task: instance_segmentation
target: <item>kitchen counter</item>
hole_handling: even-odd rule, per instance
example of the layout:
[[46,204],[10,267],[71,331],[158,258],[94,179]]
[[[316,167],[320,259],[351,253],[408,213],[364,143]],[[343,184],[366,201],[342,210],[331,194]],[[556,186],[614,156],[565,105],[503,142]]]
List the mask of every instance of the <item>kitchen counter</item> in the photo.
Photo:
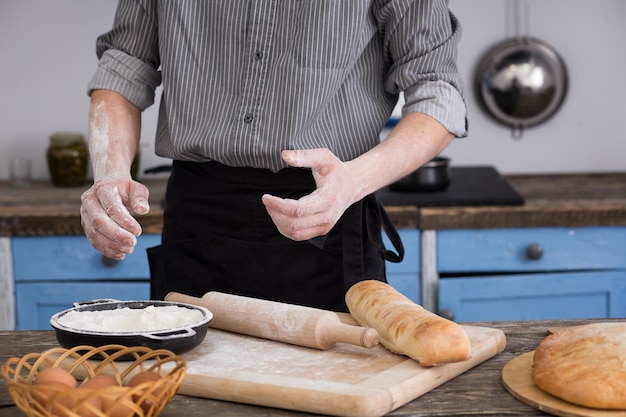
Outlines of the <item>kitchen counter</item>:
[[[507,338],[507,346],[503,352],[415,400],[389,414],[393,416],[469,416],[474,415],[489,416],[544,416],[548,415],[513,398],[503,387],[501,381],[501,373],[504,366],[511,360],[524,353],[534,350],[547,333],[547,329],[553,327],[577,325],[593,322],[589,320],[564,321],[516,321],[471,323],[478,325],[503,329]],[[160,415],[164,417],[185,416],[227,415],[232,417],[253,415],[260,416],[304,417],[311,414],[294,412],[234,403],[177,395]],[[0,362],[4,363],[9,357],[23,355],[29,352],[39,352],[57,345],[53,331],[28,331],[24,332],[0,331]],[[24,414],[11,404],[5,381],[0,381],[0,404],[3,417],[20,417]],[[593,320],[596,322],[608,320]]]
[[[504,176],[505,180],[524,198],[525,204],[520,206],[423,207],[409,206],[386,206],[390,216],[398,228],[430,230],[476,228],[521,227],[560,227],[626,225],[626,172],[601,174],[523,175]],[[47,181],[36,181],[30,189],[10,189],[5,181],[0,183],[0,236],[79,235],[83,233],[80,223],[80,196],[87,187],[55,188]],[[165,189],[165,180],[161,179],[142,180],[150,189],[151,213],[138,218],[144,229],[144,233],[160,233],[162,225],[162,214],[161,203]]]
[[513,175],[504,177],[509,183],[525,200],[525,205],[500,207],[495,206],[443,208],[420,208],[419,228],[425,230],[459,229],[474,228],[557,227],[609,226],[626,225],[626,172],[624,173],[590,174]]

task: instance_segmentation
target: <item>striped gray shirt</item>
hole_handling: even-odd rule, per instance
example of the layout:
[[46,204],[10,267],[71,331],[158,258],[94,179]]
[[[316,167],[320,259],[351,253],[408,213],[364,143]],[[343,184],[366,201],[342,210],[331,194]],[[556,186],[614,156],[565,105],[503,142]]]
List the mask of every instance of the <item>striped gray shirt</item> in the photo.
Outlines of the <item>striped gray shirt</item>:
[[284,149],[328,148],[343,160],[351,160],[379,143],[379,134],[396,104],[399,92],[404,91],[405,102],[403,112],[422,112],[434,118],[458,137],[466,136],[466,109],[462,94],[462,84],[456,65],[456,48],[461,32],[458,22],[448,9],[447,0],[212,0],[120,0],[112,29],[97,39],[98,67],[87,89],[105,89],[117,91],[142,110],[153,104],[157,85],[163,83],[156,142],[156,153],[167,158],[194,161],[215,160],[230,166],[249,166],[276,170],[286,167],[279,154]]

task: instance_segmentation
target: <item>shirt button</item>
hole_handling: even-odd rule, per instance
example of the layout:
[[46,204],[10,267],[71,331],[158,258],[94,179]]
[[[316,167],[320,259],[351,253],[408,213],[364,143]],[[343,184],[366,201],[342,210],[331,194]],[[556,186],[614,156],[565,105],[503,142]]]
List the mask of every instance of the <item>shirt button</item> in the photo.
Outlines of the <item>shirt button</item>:
[[261,60],[263,57],[263,52],[259,50],[257,50],[254,54],[255,61],[256,60]]
[[253,115],[250,113],[246,113],[243,119],[245,123],[251,123],[253,120]]

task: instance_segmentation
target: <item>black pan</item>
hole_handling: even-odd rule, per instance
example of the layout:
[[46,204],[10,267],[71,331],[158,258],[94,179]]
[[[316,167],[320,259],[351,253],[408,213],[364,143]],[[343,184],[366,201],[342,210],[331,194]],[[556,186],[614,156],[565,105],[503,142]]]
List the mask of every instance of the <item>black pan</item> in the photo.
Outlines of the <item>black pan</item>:
[[[209,322],[213,316],[209,310],[203,307],[180,303],[161,301],[128,301],[106,300],[94,300],[89,302],[75,303],[76,307],[57,313],[51,317],[50,322],[55,331],[56,337],[60,345],[66,348],[71,348],[81,345],[86,345],[98,347],[110,344],[118,344],[126,346],[144,346],[154,349],[167,349],[177,354],[183,353],[192,349],[200,344],[205,338]],[[200,321],[189,326],[156,331],[136,332],[102,332],[71,328],[59,323],[59,318],[72,311],[97,311],[112,310],[124,308],[137,309],[143,309],[149,306],[176,306],[200,311],[203,317]]]
[[390,185],[389,188],[394,191],[412,192],[431,191],[437,191],[445,189],[450,183],[451,177],[450,158],[439,156],[424,164],[420,168]]

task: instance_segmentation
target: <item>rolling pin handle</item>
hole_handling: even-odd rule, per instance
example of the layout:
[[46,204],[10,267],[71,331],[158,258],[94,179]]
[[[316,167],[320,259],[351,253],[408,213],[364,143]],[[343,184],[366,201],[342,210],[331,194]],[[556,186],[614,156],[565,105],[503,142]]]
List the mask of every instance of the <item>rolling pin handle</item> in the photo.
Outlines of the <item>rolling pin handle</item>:
[[378,333],[375,329],[371,328],[364,328],[361,334],[360,345],[367,348],[372,348],[378,345],[380,337]]
[[326,334],[324,335],[323,339],[318,342],[318,346],[322,349],[327,349],[331,347],[336,343],[345,343],[368,348],[373,348],[379,344],[379,334],[374,328],[366,328],[356,325],[351,325],[340,322],[338,316],[333,313],[333,315],[327,315],[326,318],[332,322],[333,336]]
[[175,292],[169,292],[164,298],[165,301],[168,301],[188,304],[207,307],[206,306],[202,299],[197,297],[190,296],[188,295]]

